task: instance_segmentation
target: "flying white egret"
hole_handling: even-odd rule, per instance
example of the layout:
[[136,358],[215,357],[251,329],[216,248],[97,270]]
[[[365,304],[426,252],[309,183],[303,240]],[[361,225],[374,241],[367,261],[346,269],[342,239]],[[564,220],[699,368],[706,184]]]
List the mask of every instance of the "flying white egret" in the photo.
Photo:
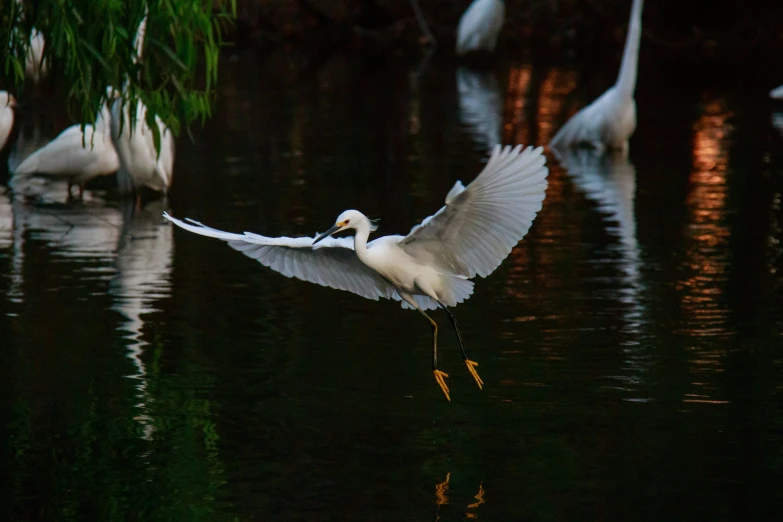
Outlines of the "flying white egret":
[[472,51],[494,51],[498,37],[504,23],[505,7],[503,0],[474,0],[462,16],[459,23],[456,46],[456,55],[462,56]]
[[119,160],[111,140],[110,129],[110,113],[107,101],[115,96],[113,89],[107,88],[107,97],[93,125],[71,125],[49,143],[26,158],[14,171],[13,184],[18,185],[33,176],[44,176],[55,179],[65,179],[68,183],[68,195],[71,196],[71,185],[78,184],[80,197],[83,197],[84,183],[98,176],[111,174],[119,170]]
[[[444,379],[449,376],[437,368],[437,323],[425,312],[439,307],[445,310],[455,330],[465,364],[481,389],[483,382],[476,371],[477,364],[468,358],[454,317],[448,309],[469,298],[473,291],[472,277],[490,275],[528,231],[545,197],[547,170],[541,147],[523,149],[521,145],[514,148],[496,146],[483,170],[467,188],[458,181],[448,193],[445,206],[411,230],[407,236],[386,236],[367,242],[370,232],[378,228],[358,210],[347,210],[339,215],[334,226],[315,238],[267,237],[251,233],[237,234],[214,229],[192,220],[181,221],[164,213],[164,217],[180,227],[195,233],[224,240],[232,247],[283,275],[354,293],[377,301],[380,297],[401,301],[403,308],[417,309],[431,324],[433,332],[432,372],[446,397],[450,401],[449,390]],[[355,238],[330,238],[334,233],[354,229]]]
[[15,98],[6,91],[0,89],[0,151],[4,148],[13,128],[14,120],[14,108],[16,104]]
[[770,91],[770,97],[774,99],[783,99],[783,85],[780,86]]
[[550,148],[562,148],[587,144],[602,152],[607,148],[620,150],[627,154],[629,139],[636,127],[636,105],[634,99],[634,93],[636,84],[639,46],[640,41],[643,0],[633,0],[628,30],[621,65],[616,83],[592,103],[579,111],[561,128],[550,142]]
[[[166,193],[172,182],[174,157],[174,138],[172,133],[159,117],[154,116],[160,138],[160,154],[156,148],[152,130],[146,122],[147,108],[140,99],[137,103],[135,117],[135,125],[131,125],[130,111],[127,103],[119,99],[114,102],[111,113],[111,137],[117,152],[121,167],[118,173],[118,183],[121,193],[132,193],[135,189],[145,186],[156,191]],[[138,27],[133,44],[136,54],[134,61],[140,60],[142,56],[149,8],[145,5],[145,15]]]

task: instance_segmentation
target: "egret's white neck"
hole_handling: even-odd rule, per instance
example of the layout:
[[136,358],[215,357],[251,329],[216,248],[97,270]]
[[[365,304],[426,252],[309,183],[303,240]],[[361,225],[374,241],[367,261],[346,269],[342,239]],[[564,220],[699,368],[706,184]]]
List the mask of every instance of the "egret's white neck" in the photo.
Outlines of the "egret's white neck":
[[367,241],[371,232],[370,222],[365,218],[358,222],[355,228],[354,247],[358,257],[363,261],[366,259],[367,251]]
[[641,31],[641,18],[642,14],[643,0],[634,0],[632,7],[622,61],[616,84],[616,88],[622,96],[629,98],[633,97],[636,83],[638,63],[638,59]]

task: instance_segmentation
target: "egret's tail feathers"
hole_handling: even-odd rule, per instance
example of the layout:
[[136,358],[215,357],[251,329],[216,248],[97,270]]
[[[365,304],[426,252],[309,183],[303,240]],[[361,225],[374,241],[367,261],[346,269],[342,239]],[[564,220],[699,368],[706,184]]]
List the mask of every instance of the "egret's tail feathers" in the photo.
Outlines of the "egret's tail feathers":
[[457,277],[450,277],[442,299],[442,302],[448,306],[454,306],[468,299],[472,295],[474,288],[474,283],[470,280]]
[[13,172],[13,176],[15,180],[22,180],[39,172],[40,166],[39,154],[34,153],[29,156],[16,167]]

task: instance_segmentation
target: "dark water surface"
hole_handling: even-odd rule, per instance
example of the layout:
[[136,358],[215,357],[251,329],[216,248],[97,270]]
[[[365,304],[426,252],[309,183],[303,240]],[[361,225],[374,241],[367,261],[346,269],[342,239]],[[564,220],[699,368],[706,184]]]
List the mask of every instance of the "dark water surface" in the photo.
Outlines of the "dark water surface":
[[[284,50],[267,56],[225,60],[216,115],[206,128],[178,141],[173,194],[135,213],[106,190],[90,190],[83,203],[65,204],[64,188],[51,189],[38,199],[15,196],[0,187],[0,293],[3,520],[763,520],[777,520],[783,503],[783,210],[783,135],[773,127],[775,107],[766,100],[767,87],[696,73],[673,86],[670,72],[648,60],[641,71],[638,93],[639,123],[628,161],[582,153],[551,162],[550,183],[543,209],[528,235],[494,274],[478,283],[473,297],[455,310],[468,348],[487,386],[480,392],[469,375],[443,315],[442,369],[448,372],[453,402],[446,402],[429,371],[430,329],[417,313],[283,277],[213,240],[174,230],[159,217],[164,208],[223,229],[292,236],[324,231],[346,207],[381,219],[381,233],[402,233],[440,207],[454,180],[470,181],[480,169],[492,141],[545,144],[567,117],[614,82],[616,63],[591,73],[555,64],[500,62],[484,74],[460,68],[439,54],[414,85],[414,64],[385,56],[333,54],[318,61]],[[26,119],[13,162],[31,142],[55,135],[67,122],[40,116]]]

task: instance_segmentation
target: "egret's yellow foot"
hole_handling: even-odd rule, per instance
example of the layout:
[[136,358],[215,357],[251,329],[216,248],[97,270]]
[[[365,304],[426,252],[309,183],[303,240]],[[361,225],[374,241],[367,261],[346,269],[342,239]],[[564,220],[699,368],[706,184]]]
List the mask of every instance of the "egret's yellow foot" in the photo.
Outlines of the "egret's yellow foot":
[[475,368],[479,364],[475,362],[468,359],[465,359],[466,366],[471,374],[474,378],[478,385],[480,389],[483,389],[483,381],[478,374]]
[[436,380],[446,397],[449,402],[450,400],[449,389],[445,382],[444,378],[447,378],[449,375],[439,370],[433,370],[434,375]]

